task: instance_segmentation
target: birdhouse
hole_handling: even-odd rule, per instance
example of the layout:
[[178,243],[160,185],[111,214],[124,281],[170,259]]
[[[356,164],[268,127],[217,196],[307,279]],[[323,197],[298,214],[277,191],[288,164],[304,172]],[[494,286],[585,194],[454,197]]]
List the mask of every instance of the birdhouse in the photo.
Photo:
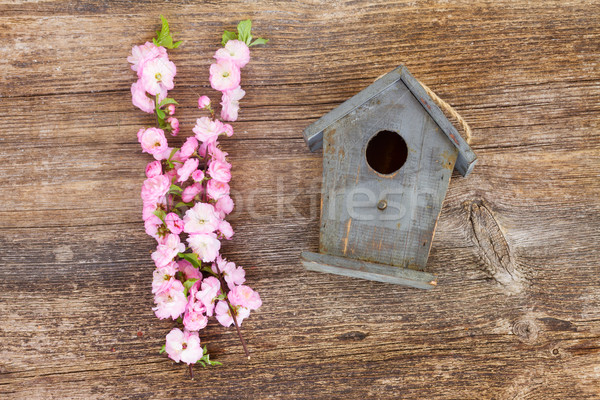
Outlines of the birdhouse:
[[437,222],[453,170],[457,170],[462,176],[468,176],[476,161],[476,155],[418,81],[401,65],[388,73],[305,129],[304,138],[311,151],[323,150],[323,172],[319,253],[303,252],[301,256],[303,265],[310,270],[428,289],[436,285],[436,277],[425,270]]

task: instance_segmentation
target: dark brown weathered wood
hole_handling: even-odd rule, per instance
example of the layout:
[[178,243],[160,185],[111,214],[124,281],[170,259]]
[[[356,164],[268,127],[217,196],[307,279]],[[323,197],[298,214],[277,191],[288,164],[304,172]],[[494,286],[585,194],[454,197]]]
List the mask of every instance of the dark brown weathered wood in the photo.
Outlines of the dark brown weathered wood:
[[[525,2],[379,2],[167,3],[160,7],[149,1],[70,1],[18,2],[1,0],[0,158],[0,399],[95,398],[271,398],[350,399],[377,398],[591,399],[600,398],[600,279],[598,273],[600,254],[600,92],[598,3],[577,1]],[[139,191],[148,157],[140,152],[134,133],[153,119],[130,106],[129,89],[133,76],[124,62],[131,45],[150,39],[162,11],[185,44],[171,55],[179,67],[173,96],[181,103],[182,141],[198,115],[196,95],[208,93],[208,68],[221,31],[250,16],[259,35],[272,39],[266,47],[254,49],[243,75],[246,93],[234,138],[222,141],[234,164],[232,187],[238,207],[230,219],[237,235],[223,247],[226,255],[247,268],[247,281],[260,292],[265,305],[242,324],[242,330],[253,358],[246,360],[234,330],[212,323],[200,337],[223,367],[197,370],[192,382],[186,369],[157,354],[172,323],[155,319],[151,309],[152,243],[142,229]],[[305,271],[300,262],[300,252],[318,250],[321,156],[307,151],[301,133],[305,127],[400,63],[458,110],[475,131],[471,145],[480,159],[469,179],[451,179],[426,270],[437,275],[439,286],[428,291]]]

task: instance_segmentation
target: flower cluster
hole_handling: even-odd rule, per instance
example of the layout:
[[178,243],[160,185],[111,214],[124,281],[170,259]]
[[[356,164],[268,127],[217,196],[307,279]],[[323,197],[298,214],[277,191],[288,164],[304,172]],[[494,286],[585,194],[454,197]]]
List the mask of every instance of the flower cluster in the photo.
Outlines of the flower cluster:
[[[225,217],[233,211],[234,203],[230,196],[231,165],[227,160],[227,154],[219,146],[219,137],[233,135],[233,126],[217,119],[207,96],[201,96],[198,102],[199,109],[208,111],[211,115],[198,118],[193,129],[194,136],[188,137],[180,148],[169,147],[164,131],[169,131],[175,136],[179,130],[179,122],[174,116],[178,102],[168,96],[168,91],[173,89],[176,67],[168,58],[167,49],[177,48],[181,42],[173,43],[166,20],[161,16],[163,24],[155,39],[140,46],[134,46],[129,61],[138,78],[131,88],[133,104],[143,111],[155,114],[158,127],[141,128],[136,135],[143,151],[153,156],[155,160],[146,166],[146,177],[141,190],[145,231],[157,241],[156,250],[151,254],[156,267],[153,275],[152,288],[155,304],[153,310],[158,318],[177,320],[184,328],[174,328],[166,337],[166,343],[163,349],[172,360],[189,364],[213,365],[218,363],[210,360],[205,347],[201,347],[198,331],[206,327],[210,316],[226,327],[234,325],[239,333],[239,327],[252,311],[258,309],[262,304],[259,294],[245,284],[245,272],[243,268],[226,259],[220,254],[221,240],[230,240],[235,233]],[[249,45],[265,43],[261,38],[251,44],[250,21],[242,21],[238,27],[238,35],[226,31],[223,40],[224,46],[215,53],[216,62],[210,66],[210,85],[222,93],[221,120],[236,121],[240,102],[245,93],[240,86],[240,71],[250,60]]]

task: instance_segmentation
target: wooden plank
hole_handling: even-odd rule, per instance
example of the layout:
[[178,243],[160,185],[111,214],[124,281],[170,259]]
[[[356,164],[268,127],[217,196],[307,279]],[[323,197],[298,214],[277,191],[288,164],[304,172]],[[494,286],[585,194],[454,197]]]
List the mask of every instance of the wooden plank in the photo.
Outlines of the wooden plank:
[[[600,92],[598,3],[577,1],[443,2],[388,1],[282,2],[171,2],[158,9],[153,2],[47,0],[35,2],[0,0],[0,122],[0,243],[0,398],[13,399],[265,398],[358,399],[370,398],[595,399],[600,398],[600,302],[598,270],[600,257]],[[230,220],[237,234],[223,246],[226,255],[247,268],[248,283],[260,291],[265,305],[242,325],[253,358],[246,360],[234,332],[211,323],[200,337],[223,367],[196,371],[196,380],[190,381],[185,369],[156,353],[173,323],[156,319],[151,310],[152,245],[140,220],[139,190],[148,157],[140,152],[134,133],[153,119],[130,106],[129,89],[133,76],[124,62],[132,44],[149,40],[162,11],[185,46],[171,54],[179,69],[173,96],[182,102],[180,144],[198,116],[194,98],[210,93],[207,69],[221,31],[250,16],[258,33],[272,41],[256,52],[242,77],[247,92],[233,138],[222,141],[234,164],[232,187],[238,207]],[[451,179],[427,265],[441,284],[427,291],[304,271],[299,253],[318,250],[322,156],[308,152],[300,134],[304,128],[400,63],[457,109],[474,129],[472,146],[480,161],[468,179]]]

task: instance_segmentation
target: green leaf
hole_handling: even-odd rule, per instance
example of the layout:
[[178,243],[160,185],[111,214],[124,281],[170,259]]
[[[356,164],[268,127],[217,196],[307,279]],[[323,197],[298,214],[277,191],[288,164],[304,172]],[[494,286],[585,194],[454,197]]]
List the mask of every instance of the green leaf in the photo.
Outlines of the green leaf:
[[183,189],[177,185],[173,184],[171,184],[169,191],[176,192],[180,193],[183,192]]
[[172,104],[179,104],[177,101],[172,98],[165,98],[160,102],[159,107],[160,108],[164,107],[165,105]]
[[242,21],[241,20],[237,27],[239,40],[245,42],[243,43],[249,44],[251,40],[252,36],[251,35],[251,31],[252,23],[250,19]]
[[168,161],[171,161],[171,159],[174,155],[179,149],[180,148],[173,148],[168,158]]
[[201,263],[198,258],[198,255],[194,253],[178,253],[179,257],[184,259],[191,263],[195,268],[201,268]]
[[198,279],[188,279],[183,283],[184,287],[184,293],[187,297],[187,294],[190,289]]
[[226,43],[230,40],[237,40],[238,38],[238,37],[237,33],[230,31],[225,30],[222,37],[222,44],[224,47]]
[[166,114],[163,110],[159,109],[156,110],[157,115],[160,120],[164,120],[166,116]]
[[153,214],[160,218],[162,222],[163,220],[163,223],[166,216],[166,215],[165,211],[161,209],[156,209],[158,210],[153,211]]
[[162,23],[161,30],[157,32],[157,38],[153,39],[153,43],[158,46],[162,46],[168,49],[178,48],[182,42],[180,41],[174,44],[173,39],[171,35],[168,23],[166,19],[162,14],[160,16]]
[[159,354],[163,354],[166,350],[166,344],[163,344],[163,345],[159,351]]
[[175,205],[175,208],[186,207],[191,207],[193,204],[193,202],[186,203],[184,202],[180,202]]
[[181,324],[183,323],[183,319],[182,317],[178,317],[176,321],[177,323]]
[[184,42],[180,41],[178,41],[174,43],[172,47],[173,48],[177,48]]
[[267,39],[259,38],[255,40],[248,46],[260,45],[261,44],[266,44],[269,40]]

